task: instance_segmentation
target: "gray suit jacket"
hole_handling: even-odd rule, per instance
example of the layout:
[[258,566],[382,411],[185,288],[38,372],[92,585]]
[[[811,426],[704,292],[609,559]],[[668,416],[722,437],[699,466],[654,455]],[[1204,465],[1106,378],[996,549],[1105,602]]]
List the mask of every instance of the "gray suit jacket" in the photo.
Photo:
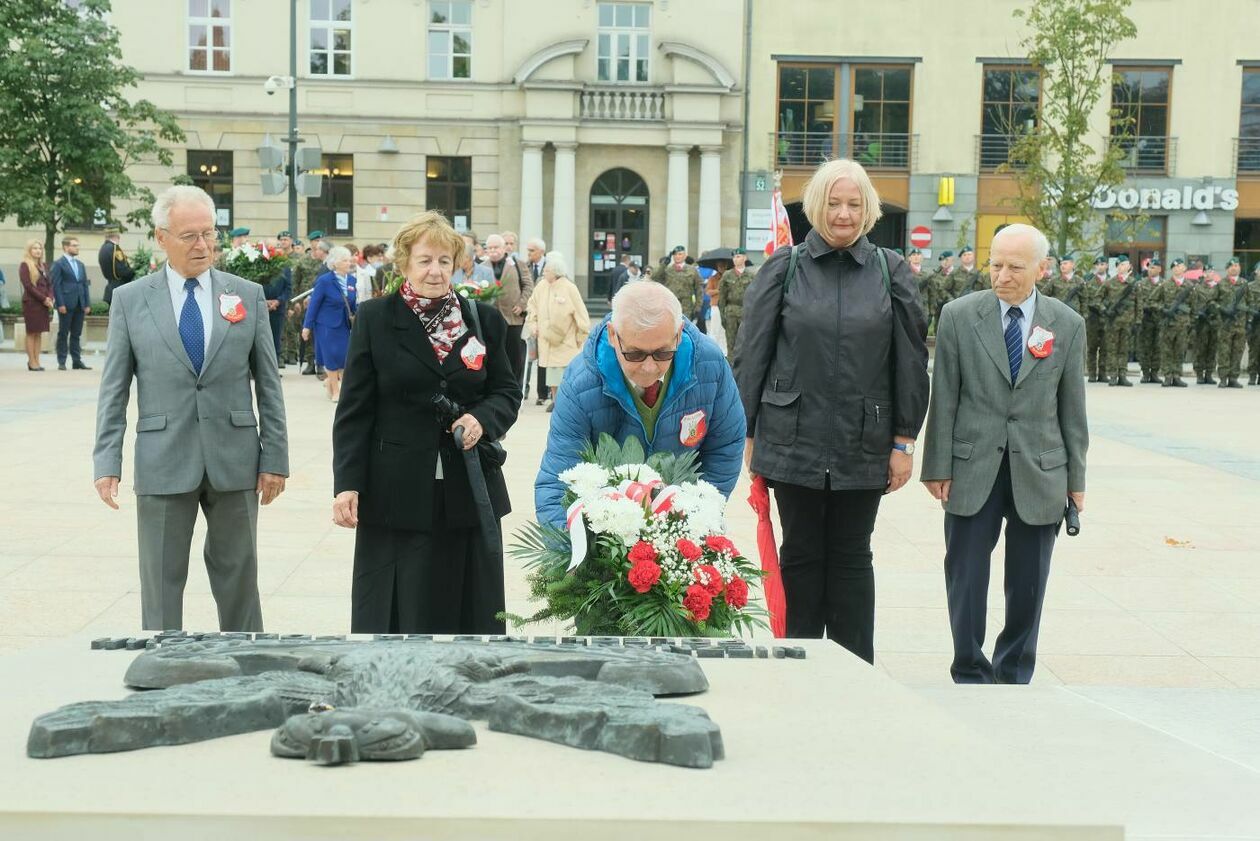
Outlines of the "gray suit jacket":
[[[254,489],[260,472],[288,475],[286,418],[276,358],[262,286],[233,275],[211,269],[212,307],[211,339],[200,376],[196,375],[180,338],[164,269],[117,289],[111,307],[106,357],[98,400],[94,477],[121,476],[122,448],[132,378],[137,382],[139,409],[136,429],[134,490],[138,494],[177,494],[196,490],[206,475],[216,491]],[[220,295],[239,295],[247,316],[235,324],[220,314]],[[259,415],[253,410],[255,392]]]
[[1009,452],[1015,505],[1021,520],[1032,525],[1055,524],[1061,519],[1068,491],[1084,492],[1088,438],[1084,378],[1084,319],[1063,303],[1039,293],[1031,324],[1055,333],[1051,355],[1039,360],[1025,347],[1018,379],[1012,388],[1003,333],[999,300],[992,290],[969,294],[944,306],[936,335],[935,363],[921,474],[922,481],[953,479],[946,511],[959,516],[976,515],[991,493],[1004,453]]

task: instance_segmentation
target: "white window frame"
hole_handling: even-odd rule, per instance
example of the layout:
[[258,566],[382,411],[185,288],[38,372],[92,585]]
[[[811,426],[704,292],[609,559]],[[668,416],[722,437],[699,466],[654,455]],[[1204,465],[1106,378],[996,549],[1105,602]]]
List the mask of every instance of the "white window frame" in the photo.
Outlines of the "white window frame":
[[[470,81],[472,77],[473,45],[472,17],[473,11],[473,0],[430,0],[426,39],[426,48],[427,52],[426,65],[429,79],[448,81]],[[468,58],[468,76],[456,77],[453,72],[456,58]],[[445,35],[445,51],[438,52],[432,50],[433,35]],[[456,6],[467,10],[468,23],[454,23]],[[465,39],[468,46],[468,52],[456,53],[454,40],[457,35]],[[443,7],[447,11],[445,24],[432,22],[433,13]],[[440,74],[434,72],[433,60],[439,56],[445,57],[445,66]]]
[[[229,75],[233,73],[234,62],[233,49],[232,0],[223,0],[227,5],[228,16],[222,18],[209,16],[203,17],[193,15],[193,3],[199,0],[187,0],[185,6],[187,13],[186,35],[185,39],[186,47],[185,70],[189,74],[208,75]],[[226,49],[228,64],[228,70],[214,70],[214,54],[225,50],[213,46],[213,27],[219,27],[226,30],[228,43]],[[202,70],[192,68],[191,52],[195,49],[203,51],[206,56],[206,68]],[[204,47],[193,43],[192,31],[195,26],[206,27],[207,41]],[[208,14],[212,9],[214,0],[204,0]]]
[[[331,17],[334,0],[322,0],[327,6],[327,18],[315,18],[315,1],[309,3],[307,38],[307,76],[311,78],[329,78],[346,79],[353,78],[355,61],[354,57],[355,49],[354,21],[355,15],[354,0],[349,0],[350,19],[345,21],[335,20]],[[349,35],[351,48],[347,51],[335,49],[335,39],[337,31],[346,31]],[[311,69],[311,60],[318,52],[327,55],[326,72],[317,72]],[[349,55],[349,73],[339,73],[335,71],[335,59],[336,55]],[[316,50],[313,41],[316,30],[323,30],[326,38],[326,48]]]
[[[651,4],[643,2],[600,1],[597,5],[597,20],[596,77],[600,83],[617,84],[649,84],[651,77]],[[618,23],[619,12],[627,10],[631,19],[628,26],[625,21]],[[619,78],[621,61],[626,61],[626,79]],[[641,62],[643,70],[643,78],[639,79],[636,70]],[[619,57],[624,46],[625,58]],[[641,24],[637,21],[641,14],[643,20]]]

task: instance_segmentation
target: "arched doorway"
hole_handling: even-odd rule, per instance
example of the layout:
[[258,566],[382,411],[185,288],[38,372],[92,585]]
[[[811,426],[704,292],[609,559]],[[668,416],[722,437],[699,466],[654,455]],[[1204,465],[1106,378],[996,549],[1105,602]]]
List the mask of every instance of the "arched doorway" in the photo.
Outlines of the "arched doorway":
[[615,168],[605,172],[595,180],[590,192],[590,236],[592,268],[590,296],[605,296],[608,292],[611,274],[623,254],[628,254],[642,266],[646,266],[650,256],[648,237],[649,211],[649,193],[647,185],[637,173],[625,168]]

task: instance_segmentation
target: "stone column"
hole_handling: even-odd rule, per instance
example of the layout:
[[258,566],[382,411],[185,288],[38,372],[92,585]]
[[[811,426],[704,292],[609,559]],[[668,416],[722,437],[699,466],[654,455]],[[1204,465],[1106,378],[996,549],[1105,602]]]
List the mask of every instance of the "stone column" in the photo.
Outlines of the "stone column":
[[666,240],[662,253],[666,253],[677,245],[687,245],[689,225],[689,157],[690,147],[682,145],[667,145],[668,154],[666,222],[665,232]]
[[720,156],[723,148],[719,146],[701,146],[697,247],[697,258],[705,251],[721,246],[721,187]]
[[549,248],[559,251],[568,263],[572,274],[576,276],[578,272],[576,249],[576,212],[575,170],[576,142],[555,142],[555,160],[553,194],[553,224]]
[[529,238],[542,235],[543,167],[542,153],[543,143],[531,141],[522,141],[521,207],[518,231],[519,242],[522,243]]

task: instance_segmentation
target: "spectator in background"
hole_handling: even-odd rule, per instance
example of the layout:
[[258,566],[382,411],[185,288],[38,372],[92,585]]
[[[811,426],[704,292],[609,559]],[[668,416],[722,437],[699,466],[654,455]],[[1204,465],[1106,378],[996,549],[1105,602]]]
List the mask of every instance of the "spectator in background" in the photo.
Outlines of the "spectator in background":
[[382,294],[385,287],[385,248],[379,244],[367,244],[362,251],[362,260],[356,270],[356,288],[360,294],[366,293],[365,297],[377,297]]
[[32,239],[27,242],[19,268],[19,279],[23,290],[22,299],[23,315],[26,333],[25,348],[28,359],[28,371],[44,371],[40,359],[43,335],[49,331],[52,311],[54,306],[53,288],[44,259],[44,245],[38,240]]
[[329,271],[317,278],[305,316],[302,333],[303,339],[309,339],[314,331],[316,362],[326,370],[325,386],[329,400],[337,401],[340,394],[340,375],[345,366],[347,351],[354,315],[357,310],[357,291],[354,285],[353,257],[347,248],[339,246],[331,249],[325,262]]
[[511,231],[506,231],[502,233],[505,244],[506,251],[509,256],[515,260],[519,261],[522,257],[518,252],[518,237],[516,233]]
[[489,265],[482,263],[477,263],[475,259],[475,252],[472,246],[466,244],[462,255],[452,276],[452,286],[456,287],[460,285],[473,285],[482,287],[492,285],[495,281],[494,273]]
[[613,270],[610,276],[607,297],[609,303],[623,285],[627,282],[628,276],[628,267],[631,262],[631,255],[622,253],[619,264]]
[[590,319],[581,294],[568,276],[567,266],[562,255],[554,251],[547,254],[543,275],[528,303],[527,323],[531,335],[537,338],[540,370],[545,370],[545,379],[549,397],[547,412],[553,411],[556,392],[563,377],[565,367],[578,355],[590,329]]
[[523,381],[526,349],[522,335],[526,307],[534,287],[533,279],[521,266],[518,260],[508,252],[504,238],[496,233],[486,238],[486,249],[489,267],[493,270],[494,279],[502,284],[502,292],[494,302],[508,324],[507,349],[519,387]]
[[536,283],[541,277],[542,270],[545,263],[546,244],[543,239],[535,237],[528,240],[526,244],[527,259],[532,280]]
[[78,258],[80,247],[78,237],[66,237],[62,239],[63,256],[54,263],[51,269],[51,278],[57,310],[60,316],[57,342],[58,370],[66,370],[67,352],[73,361],[73,368],[79,370],[91,370],[82,362],[80,341],[85,317],[91,310],[89,283],[84,265]]

